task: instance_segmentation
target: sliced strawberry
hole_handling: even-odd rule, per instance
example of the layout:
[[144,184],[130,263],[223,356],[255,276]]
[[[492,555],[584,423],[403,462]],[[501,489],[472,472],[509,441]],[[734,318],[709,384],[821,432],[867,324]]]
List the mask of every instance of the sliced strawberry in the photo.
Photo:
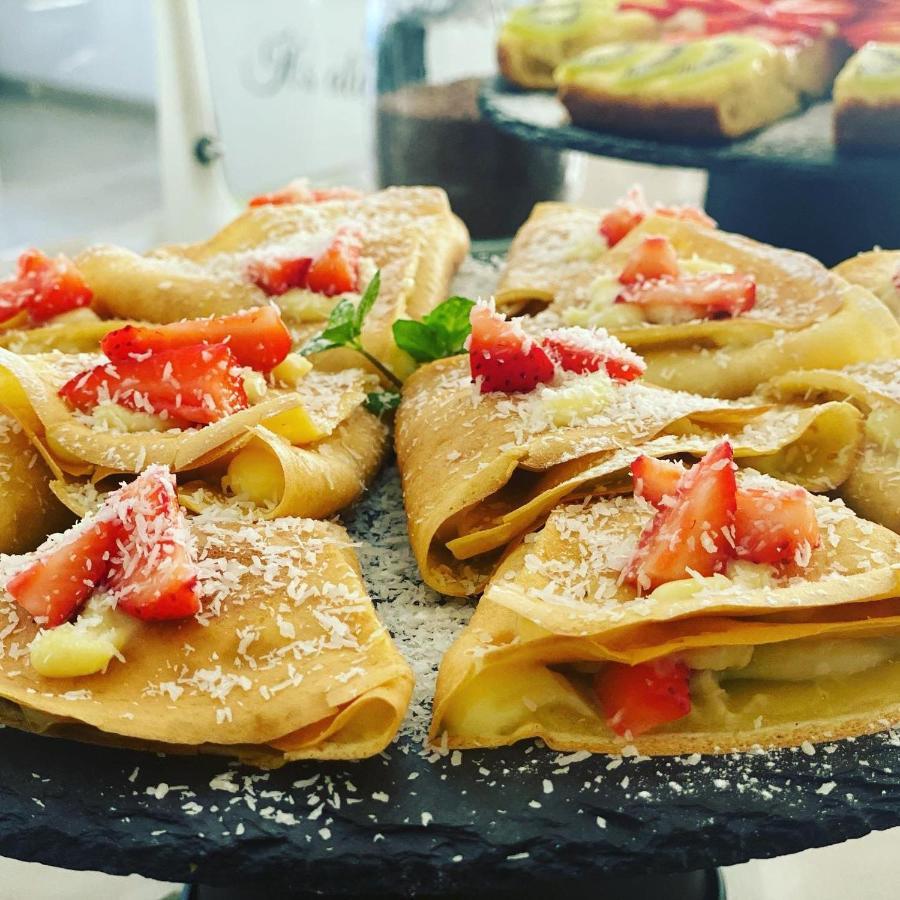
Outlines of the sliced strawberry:
[[518,323],[509,321],[485,304],[477,304],[472,310],[470,317],[472,331],[469,341],[470,368],[473,380],[480,380],[480,392],[487,393],[498,391],[508,393],[528,393],[541,383],[547,383],[553,379],[555,372],[553,363],[545,351],[528,337]]
[[101,348],[113,362],[126,361],[144,356],[148,353],[196,345],[226,343],[238,364],[264,372],[269,371],[285,359],[292,346],[291,336],[276,306],[265,306],[222,317],[188,320],[157,326],[127,326],[109,333],[101,340]]
[[716,220],[707,215],[704,210],[691,205],[673,206],[661,206],[657,205],[653,210],[653,214],[688,222],[710,228],[715,228],[717,224]]
[[19,255],[17,276],[0,284],[0,321],[5,321],[24,309],[28,310],[31,320],[35,322],[43,322],[60,314],[90,304],[94,295],[72,262],[62,255],[52,260],[37,249],[30,249]]
[[304,179],[298,179],[275,191],[255,196],[247,203],[251,207],[267,205],[281,205],[301,203],[316,203],[339,199],[358,199],[363,196],[362,192],[348,187],[340,187],[313,189],[309,188]]
[[634,495],[640,497],[658,508],[663,507],[664,497],[674,497],[680,480],[685,475],[686,471],[684,467],[676,463],[647,456],[642,454],[632,462],[631,469],[634,486]]
[[733,555],[733,535],[736,504],[736,488],[732,446],[724,440],[712,449],[680,479],[671,505],[662,506],[640,536],[637,547],[623,569],[622,580],[635,585],[640,593],[649,591],[664,583],[688,577],[693,571],[705,577],[719,572]]
[[294,288],[306,288],[308,272],[313,261],[309,256],[290,259],[286,258],[276,259],[254,260],[248,267],[247,272],[248,278],[269,296],[279,296]]
[[106,575],[119,531],[118,522],[112,518],[101,518],[88,528],[75,526],[69,538],[17,574],[7,583],[6,589],[19,605],[44,626],[55,627],[69,620],[77,613]]
[[801,487],[772,490],[756,487],[738,489],[735,522],[737,557],[758,563],[773,564],[796,562],[805,563],[811,550],[820,544],[819,525],[810,495]]
[[626,285],[644,281],[677,276],[680,272],[676,250],[669,239],[661,236],[648,236],[631,252],[619,277],[619,281]]
[[609,248],[614,246],[643,221],[647,211],[636,207],[634,203],[626,199],[607,213],[602,218],[598,228],[600,234],[606,238]]
[[595,676],[593,685],[596,696],[610,728],[620,736],[638,736],[659,726],[682,718],[691,712],[690,671],[687,665],[670,657],[662,658],[633,666],[616,663],[608,663]]
[[192,558],[186,519],[177,499],[174,477],[163,467],[153,466],[107,499],[107,506],[117,514],[122,524],[122,536],[118,543],[109,567],[108,586],[122,611],[143,620],[163,620],[183,618],[196,614],[200,608],[197,567]]
[[626,287],[614,300],[618,303],[632,303],[644,307],[648,321],[665,323],[696,318],[730,318],[752,309],[756,301],[756,280],[750,275],[713,273],[693,276],[684,276],[639,282]]
[[312,291],[330,296],[359,291],[359,263],[362,239],[359,232],[349,227],[339,230],[329,247],[312,262],[307,275],[307,287]]
[[616,338],[607,334],[603,329],[593,330],[576,327],[555,330],[547,333],[541,341],[541,345],[553,362],[564,370],[576,373],[597,372],[603,367],[611,378],[623,382],[630,381],[642,375],[647,368],[641,357]]
[[59,395],[77,409],[88,412],[105,400],[111,400],[126,408],[166,416],[175,424],[187,427],[197,424],[208,424],[247,407],[248,401],[235,359],[225,343],[205,346],[199,345],[156,352],[143,359],[131,359],[101,365],[73,377],[59,391]]

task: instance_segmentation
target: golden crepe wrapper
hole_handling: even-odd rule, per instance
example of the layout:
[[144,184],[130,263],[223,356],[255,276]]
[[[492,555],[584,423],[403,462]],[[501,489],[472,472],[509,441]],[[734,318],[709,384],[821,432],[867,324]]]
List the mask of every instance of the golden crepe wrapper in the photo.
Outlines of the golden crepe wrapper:
[[900,250],[874,250],[860,253],[856,256],[844,261],[833,268],[834,272],[849,282],[865,288],[878,297],[891,311],[896,318],[900,319],[900,260]]
[[[0,721],[27,731],[87,741],[169,752],[225,754],[257,766],[275,767],[296,759],[359,759],[377,754],[391,742],[402,720],[411,694],[413,675],[378,619],[364,586],[348,534],[335,523],[289,518],[268,522],[222,514],[222,510],[188,519],[199,553],[198,570],[204,607],[198,617],[176,622],[144,623],[124,649],[124,661],[113,661],[105,672],[76,678],[42,678],[25,660],[9,652],[13,644],[25,648],[39,629],[1,588],[4,624],[0,662]],[[0,572],[21,568],[22,558],[0,558]]]
[[681,260],[700,259],[732,266],[735,272],[754,276],[757,284],[756,304],[751,310],[731,318],[697,320],[676,324],[609,325],[608,330],[640,353],[647,363],[646,380],[668,387],[728,398],[746,396],[767,378],[798,368],[838,368],[858,362],[894,358],[900,351],[900,326],[874,295],[841,279],[807,255],[766,245],[751,239],[664,216],[651,215],[606,253],[601,238],[589,231],[592,218],[595,230],[603,213],[560,204],[539,204],[514,241],[498,290],[497,304],[520,308],[531,299],[552,304],[529,326],[535,330],[571,323],[570,316],[589,307],[592,286],[598,277],[618,277],[632,251],[650,234],[668,237]]
[[[824,740],[883,729],[900,720],[900,541],[891,531],[859,519],[838,501],[814,498],[823,538],[806,568],[793,564],[773,582],[728,582],[721,576],[669,584],[641,599],[617,578],[653,510],[629,496],[558,507],[542,531],[525,539],[506,559],[488,587],[471,622],[442,660],[435,697],[431,741],[450,747],[494,747],[537,736],[556,749],[616,753],[631,744],[644,754],[712,753]],[[787,660],[804,650],[804,639],[833,638],[836,653],[845,639],[852,654],[857,639],[873,637],[891,641],[892,658],[870,669],[843,676],[793,681],[768,679],[711,681],[709,673],[693,674],[691,714],[627,741],[613,733],[593,695],[589,670],[606,661],[634,664],[699,648],[746,647],[779,649]],[[773,484],[755,472],[739,473],[739,482]]]
[[101,340],[107,333],[134,323],[127,320],[111,319],[101,319],[91,308],[80,308],[57,316],[43,324],[30,327],[26,317],[18,317],[0,324],[0,347],[21,354],[42,353],[56,350],[68,353],[76,353],[97,351]]
[[[209,425],[184,431],[136,432],[103,431],[72,410],[56,392],[68,378],[96,364],[100,358],[93,355],[40,354],[22,357],[0,349],[0,404],[27,429],[60,485],[56,493],[78,512],[78,501],[68,502],[67,479],[87,479],[95,483],[120,474],[138,473],[151,464],[166,465],[189,481],[191,473],[213,467],[217,484],[223,467],[240,450],[256,441],[269,449],[272,470],[282,472],[283,492],[268,512],[272,516],[328,517],[358,498],[379,467],[387,448],[387,427],[363,408],[368,378],[359,370],[349,369],[339,373],[310,372],[293,390],[270,388],[260,402]],[[261,426],[266,419],[299,406],[314,415],[326,436],[317,442],[297,448]],[[231,502],[217,488],[202,505]]]
[[760,388],[761,395],[789,401],[813,403],[836,399],[846,400],[854,404],[865,417],[864,436],[857,459],[848,478],[839,488],[840,496],[860,515],[900,533],[900,358],[875,363],[861,364],[837,370],[807,370],[792,372],[774,379]]
[[591,493],[629,491],[628,465],[641,452],[664,457],[684,453],[701,456],[725,434],[731,435],[737,460],[817,491],[833,490],[851,473],[862,430],[862,415],[850,404],[835,402],[812,407],[753,401],[726,401],[673,391],[637,381],[613,387],[613,398],[598,416],[580,425],[553,427],[539,421],[541,391],[523,395],[475,394],[466,359],[458,357],[424,366],[407,381],[396,422],[396,445],[412,546],[425,582],[445,594],[462,595],[480,592],[496,567],[500,553],[509,542],[538,523],[562,500]]
[[411,371],[412,361],[393,343],[391,325],[399,318],[420,319],[446,298],[450,280],[469,249],[466,227],[451,211],[445,192],[437,187],[393,187],[359,198],[324,202],[250,207],[205,243],[167,246],[143,256],[112,246],[91,247],[76,258],[76,264],[94,293],[97,310],[109,316],[133,316],[148,322],[170,322],[185,318],[229,314],[273,301],[281,305],[287,323],[308,330],[321,330],[335,298],[320,298],[325,303],[314,316],[319,329],[310,329],[308,309],[299,321],[292,317],[291,298],[294,292],[271,298],[248,278],[247,269],[254,260],[318,254],[341,226],[358,226],[362,235],[362,257],[370,259],[381,274],[381,292],[363,328],[362,341],[367,350],[401,376]]

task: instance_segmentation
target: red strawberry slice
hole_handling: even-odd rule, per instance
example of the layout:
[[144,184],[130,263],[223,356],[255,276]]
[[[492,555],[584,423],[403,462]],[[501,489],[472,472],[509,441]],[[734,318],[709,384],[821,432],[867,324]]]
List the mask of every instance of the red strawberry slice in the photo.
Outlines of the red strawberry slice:
[[615,302],[636,304],[643,307],[648,322],[668,323],[697,318],[717,319],[733,317],[754,308],[756,300],[756,283],[752,275],[711,273],[693,276],[683,276],[639,282],[628,286],[617,296]]
[[359,291],[359,263],[362,245],[362,236],[357,229],[345,228],[339,231],[325,251],[312,262],[307,275],[307,287],[312,291],[330,296]]
[[799,487],[773,490],[759,487],[738,489],[735,521],[736,549],[738,558],[773,565],[794,562],[805,566],[811,551],[820,544],[819,526],[814,505],[808,492]]
[[733,534],[736,505],[736,487],[732,447],[726,440],[717,445],[680,479],[671,505],[662,506],[640,536],[637,547],[621,573],[623,581],[634,584],[640,593],[652,590],[664,583],[689,577],[692,571],[704,577],[721,571],[733,553]]
[[477,304],[472,310],[470,317],[472,331],[469,340],[469,352],[471,375],[476,382],[480,381],[480,392],[528,393],[541,383],[549,383],[554,377],[555,371],[553,363],[545,351],[528,337],[518,323],[508,321],[486,304]]
[[674,247],[668,238],[660,236],[648,236],[631,252],[619,277],[620,282],[627,285],[649,280],[677,276],[680,272],[677,255]]
[[198,345],[156,352],[144,359],[131,359],[101,365],[73,377],[58,392],[74,408],[88,413],[104,400],[111,400],[126,408],[165,416],[177,425],[185,427],[208,424],[247,407],[248,401],[235,359],[225,343],[205,346]]
[[149,468],[133,482],[123,487],[107,500],[107,507],[117,514],[122,524],[122,535],[110,564],[107,586],[116,598],[118,608],[134,617],[145,620],[161,620],[185,618],[196,614],[200,608],[197,567],[192,558],[186,519],[177,499],[174,476],[162,467],[154,466]]
[[580,374],[599,371],[603,367],[611,378],[621,382],[627,382],[643,375],[646,365],[641,357],[616,338],[607,334],[603,329],[591,330],[577,327],[549,331],[541,341],[541,345],[553,362],[564,370]]
[[0,322],[5,321],[24,309],[28,310],[31,321],[40,323],[68,311],[89,305],[93,297],[93,293],[71,261],[62,255],[52,260],[39,250],[31,249],[21,254],[18,260],[18,272],[16,277],[0,283]]
[[89,527],[75,526],[63,542],[36,560],[9,581],[5,588],[20,606],[45,627],[55,627],[71,619],[81,608],[106,576],[120,529],[117,521],[113,517],[99,518]]
[[705,213],[705,211],[697,207],[689,205],[675,206],[664,206],[656,205],[653,210],[653,214],[688,222],[710,228],[715,228],[717,224],[715,220]]
[[188,320],[157,326],[128,326],[109,333],[101,340],[101,348],[113,362],[134,359],[148,353],[195,345],[226,343],[238,364],[265,372],[282,362],[292,347],[292,338],[275,306],[264,306],[228,316]]
[[647,501],[657,508],[661,508],[664,504],[664,498],[674,498],[680,479],[686,474],[686,468],[676,463],[644,455],[640,455],[632,462],[631,466],[634,488],[634,495]]
[[643,221],[646,214],[646,210],[637,206],[635,201],[631,198],[626,198],[601,218],[598,230],[601,235],[606,238],[609,248],[614,246]]
[[608,725],[618,735],[636,737],[661,725],[683,718],[691,712],[690,671],[687,665],[670,657],[664,658],[632,666],[624,664],[612,663],[605,665],[594,678],[593,688]]
[[294,288],[306,288],[308,273],[313,261],[311,257],[299,257],[291,259],[286,258],[265,260],[256,260],[250,263],[247,269],[248,278],[269,296],[279,296]]
[[267,205],[281,205],[301,203],[316,203],[339,199],[344,200],[358,199],[363,196],[362,192],[352,188],[346,187],[320,188],[321,189],[309,188],[304,179],[298,179],[277,190],[255,196],[247,203],[251,207]]

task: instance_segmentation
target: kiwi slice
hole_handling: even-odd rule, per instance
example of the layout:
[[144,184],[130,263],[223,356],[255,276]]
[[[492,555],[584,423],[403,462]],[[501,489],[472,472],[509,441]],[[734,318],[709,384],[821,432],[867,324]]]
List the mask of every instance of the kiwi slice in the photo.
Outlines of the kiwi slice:
[[506,24],[506,28],[526,36],[538,38],[555,38],[560,39],[572,36],[597,26],[613,11],[615,5],[605,0],[555,0],[518,8],[511,13]]
[[859,76],[867,79],[878,80],[897,79],[900,74],[900,46],[876,45],[869,47],[860,54],[858,72]]
[[559,77],[564,80],[571,76],[587,73],[608,71],[613,72],[636,64],[656,48],[656,44],[645,42],[624,42],[605,44],[594,47],[562,66],[559,72]]

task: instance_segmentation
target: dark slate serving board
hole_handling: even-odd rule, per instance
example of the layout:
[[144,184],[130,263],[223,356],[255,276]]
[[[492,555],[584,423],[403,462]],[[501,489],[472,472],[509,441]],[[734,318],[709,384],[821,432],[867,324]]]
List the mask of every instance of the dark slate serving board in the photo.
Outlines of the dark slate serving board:
[[656,164],[698,168],[721,172],[754,169],[770,171],[784,168],[799,176],[875,176],[895,180],[900,155],[897,151],[880,154],[840,151],[832,140],[832,102],[819,102],[744,139],[730,142],[690,144],[621,136],[570,125],[565,110],[552,93],[521,90],[500,77],[485,81],[479,99],[482,114],[496,126],[521,138],[559,148],[577,150],[593,154]]
[[[425,757],[409,735],[382,756],[362,763],[298,763],[267,774],[216,758],[192,758],[113,750],[27,735],[7,729],[0,732],[0,855],[69,867],[225,886],[266,878],[346,894],[409,893],[424,886],[432,896],[471,889],[498,890],[526,883],[535,888],[586,875],[684,871],[794,852],[900,824],[900,734],[887,734],[771,754],[656,760],[603,756],[569,757],[528,742],[511,749]],[[416,603],[425,617],[437,600],[418,587],[402,524],[396,469],[383,472],[364,503],[348,518],[370,585],[383,610],[390,602]]]

